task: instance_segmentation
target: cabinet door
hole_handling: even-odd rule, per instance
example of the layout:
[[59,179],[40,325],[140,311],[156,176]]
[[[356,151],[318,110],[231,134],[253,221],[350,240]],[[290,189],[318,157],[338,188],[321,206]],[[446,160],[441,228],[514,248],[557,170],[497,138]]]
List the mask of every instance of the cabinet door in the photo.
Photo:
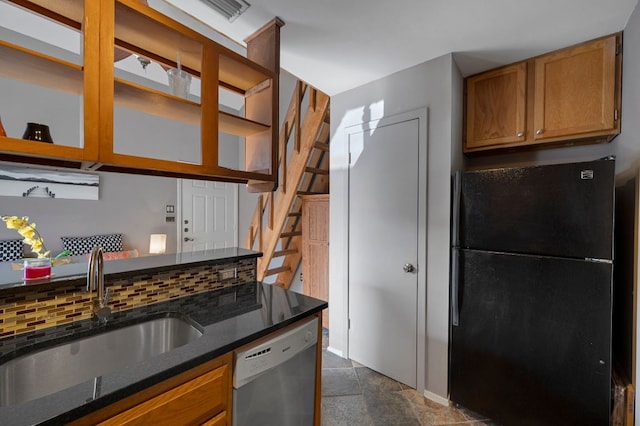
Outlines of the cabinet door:
[[616,98],[616,35],[600,39],[539,57],[535,62],[534,140],[542,140],[576,135],[587,138],[591,132],[596,136],[605,133],[619,134],[619,121],[615,118]]
[[[216,420],[218,414],[223,412],[229,405],[228,397],[230,384],[230,365],[224,365],[218,368],[147,401],[121,413],[99,424],[103,426],[116,425],[171,425],[179,424],[188,425],[198,425],[209,419]],[[217,422],[212,424],[225,424]]]
[[[303,293],[322,300],[328,301],[329,295],[328,281],[329,265],[329,202],[328,195],[314,196],[303,197],[302,218],[302,241],[303,275]],[[329,320],[327,311],[323,315],[323,327],[328,328]]]
[[227,413],[226,411],[219,414],[218,415],[202,424],[201,426],[225,426],[228,424],[227,417]]
[[466,80],[466,125],[465,152],[486,147],[516,143],[526,140],[526,86],[527,72],[526,63],[519,63],[471,77]]
[[[99,51],[93,47],[98,45],[100,3],[90,0],[76,0],[50,1],[39,0],[27,2],[0,2],[0,105],[1,116],[7,136],[0,136],[0,159],[24,161],[30,157],[45,157],[50,160],[43,163],[59,164],[54,160],[96,161],[98,156],[98,130],[97,119],[99,96]],[[30,121],[47,125],[53,142],[24,140],[26,127]],[[40,164],[44,160],[33,160]]]

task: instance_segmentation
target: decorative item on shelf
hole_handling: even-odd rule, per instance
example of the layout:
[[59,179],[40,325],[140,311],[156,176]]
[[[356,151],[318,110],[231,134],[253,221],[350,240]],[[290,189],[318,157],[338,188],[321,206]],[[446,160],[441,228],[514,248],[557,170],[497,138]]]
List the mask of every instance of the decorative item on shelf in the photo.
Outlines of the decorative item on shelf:
[[2,124],[1,117],[0,120],[0,137],[6,137],[7,135],[5,130]]
[[44,124],[28,122],[27,126],[23,135],[22,139],[44,142],[49,143],[53,143],[53,140],[50,134],[49,127]]
[[177,61],[177,68],[172,68],[167,70],[168,79],[170,90],[173,95],[187,99],[190,92],[191,75],[186,72],[182,70],[181,65],[180,55],[178,52]]
[[149,254],[164,254],[166,251],[166,234],[151,234],[150,237]]
[[[37,254],[37,258],[25,258],[23,261],[23,268],[24,272],[23,276],[25,280],[38,279],[44,278],[51,275],[51,270],[52,260],[50,256],[50,252],[45,247],[43,238],[37,230],[35,223],[29,223],[29,218],[25,216],[21,218],[14,216],[1,216],[8,229],[15,229],[24,239],[24,243],[29,244],[33,253]],[[53,261],[54,264],[67,263],[71,262],[66,260],[70,253],[67,249],[55,257]]]

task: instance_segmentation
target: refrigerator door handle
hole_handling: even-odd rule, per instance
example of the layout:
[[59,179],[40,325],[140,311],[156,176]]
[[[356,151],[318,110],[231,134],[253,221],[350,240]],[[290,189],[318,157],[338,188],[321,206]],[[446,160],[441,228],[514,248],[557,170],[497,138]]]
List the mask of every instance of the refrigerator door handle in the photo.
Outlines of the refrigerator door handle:
[[455,247],[459,247],[460,208],[462,171],[458,171],[453,175],[452,210],[452,236],[451,234],[452,245]]
[[451,281],[451,318],[452,326],[459,326],[459,284],[459,254],[457,249],[453,247],[451,255],[451,269],[450,273]]

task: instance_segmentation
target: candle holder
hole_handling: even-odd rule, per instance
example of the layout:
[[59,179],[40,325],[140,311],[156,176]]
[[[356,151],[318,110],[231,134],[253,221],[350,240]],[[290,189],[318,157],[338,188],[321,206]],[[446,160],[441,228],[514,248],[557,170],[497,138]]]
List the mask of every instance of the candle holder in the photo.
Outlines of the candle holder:
[[48,277],[51,275],[51,259],[48,257],[44,258],[25,258],[23,266],[23,274],[24,280],[40,279]]
[[30,140],[49,143],[53,143],[53,140],[50,134],[49,127],[43,124],[29,122],[22,137],[22,139]]

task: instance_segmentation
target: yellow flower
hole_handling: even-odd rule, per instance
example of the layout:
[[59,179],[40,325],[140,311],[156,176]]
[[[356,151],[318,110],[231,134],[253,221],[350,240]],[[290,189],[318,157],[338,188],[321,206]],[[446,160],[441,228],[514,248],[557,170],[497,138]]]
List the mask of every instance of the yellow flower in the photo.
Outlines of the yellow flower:
[[20,229],[25,227],[28,223],[28,217],[25,216],[21,218],[19,218],[16,216],[3,216],[2,218],[6,223],[7,228],[10,229]]
[[42,258],[49,257],[50,252],[46,250],[43,239],[36,229],[36,223],[29,224],[26,216],[19,218],[16,216],[2,216],[2,220],[5,222],[8,229],[15,229],[20,235],[24,237],[24,243],[29,244],[33,252],[37,254],[38,258]]
[[20,228],[16,231],[25,238],[25,242],[31,244],[31,242],[34,238],[35,234],[35,229],[25,226],[27,227]]

